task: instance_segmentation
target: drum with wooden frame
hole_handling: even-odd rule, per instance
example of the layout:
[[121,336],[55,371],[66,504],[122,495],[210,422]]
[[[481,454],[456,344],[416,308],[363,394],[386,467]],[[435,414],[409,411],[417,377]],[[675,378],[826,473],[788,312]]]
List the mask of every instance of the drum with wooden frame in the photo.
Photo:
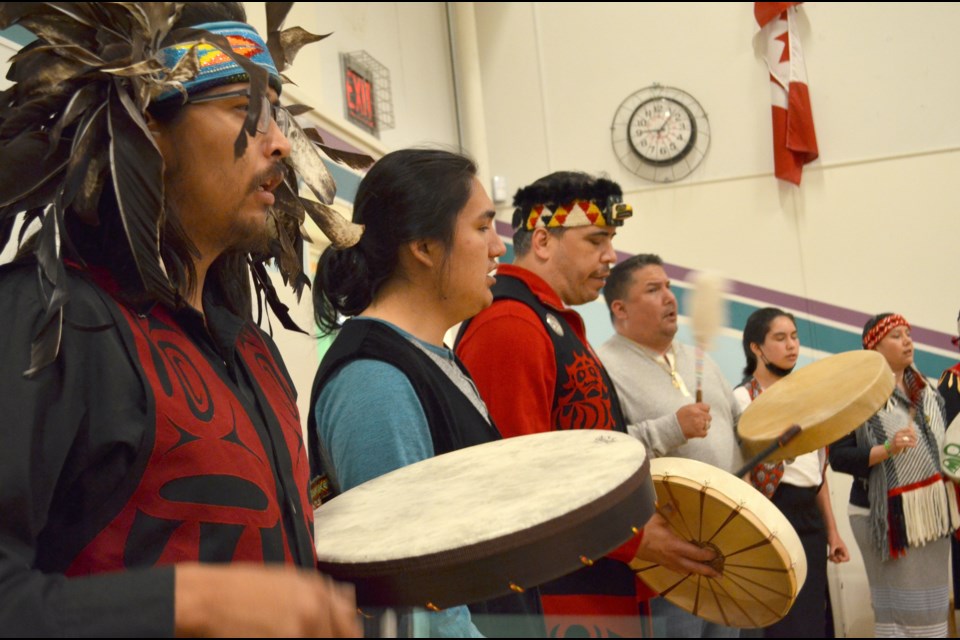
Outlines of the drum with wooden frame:
[[319,569],[335,578],[355,583],[360,606],[418,606],[437,609],[489,599],[537,585],[572,572],[613,550],[634,536],[654,512],[654,492],[644,445],[627,435],[608,431],[580,430],[529,435],[492,442],[441,455],[388,473],[340,495],[315,511],[315,534]]
[[737,429],[746,454],[755,455],[774,445],[783,432],[793,425],[799,425],[801,431],[784,446],[775,448],[761,460],[752,460],[751,465],[788,459],[825,447],[851,432],[881,409],[893,392],[894,376],[884,357],[876,351],[865,350],[835,354],[803,367],[783,378],[756,398],[741,415]]
[[717,579],[686,573],[679,573],[658,564],[635,560],[630,564],[644,582],[672,603],[704,619],[731,627],[752,628],[768,626],[778,621],[788,612],[804,582],[807,570],[806,559],[799,537],[784,515],[762,494],[745,481],[713,466],[694,460],[679,458],[659,458],[651,461],[651,471],[657,495],[657,509],[678,536],[718,554],[711,564],[721,575]]

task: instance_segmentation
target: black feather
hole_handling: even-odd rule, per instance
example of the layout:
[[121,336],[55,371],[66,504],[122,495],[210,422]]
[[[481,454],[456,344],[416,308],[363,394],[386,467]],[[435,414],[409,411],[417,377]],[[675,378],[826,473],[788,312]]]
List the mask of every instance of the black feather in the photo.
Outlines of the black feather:
[[24,239],[33,222],[41,218],[45,210],[41,208],[38,208],[29,210],[24,213],[23,222],[18,233],[18,247],[22,246],[24,242]]
[[110,135],[110,168],[120,216],[139,277],[144,290],[169,306],[175,306],[176,296],[160,264],[159,235],[164,213],[163,172],[162,158],[139,113],[135,111],[130,97],[121,89],[111,92],[108,104],[108,127]]
[[75,139],[71,153],[71,163],[68,167],[63,189],[61,193],[61,205],[64,210],[68,208],[87,224],[94,225],[99,224],[99,200],[105,182],[103,178],[109,167],[109,131],[105,103],[88,115],[78,128],[79,133]]
[[266,6],[267,42],[269,52],[279,72],[282,72],[288,64],[283,49],[280,37],[280,32],[288,14],[294,3],[290,2],[268,2]]
[[283,61],[284,67],[292,65],[296,56],[301,48],[306,45],[323,40],[332,34],[317,35],[309,32],[299,27],[293,27],[278,33],[268,33],[268,40],[270,48],[272,54],[275,48],[279,51]]
[[41,3],[31,2],[4,2],[0,4],[0,29],[5,29],[18,22],[25,17],[36,14],[51,13],[52,11]]
[[13,228],[16,221],[16,215],[11,215],[4,217],[0,211],[0,251],[2,251],[9,241],[11,237]]
[[[67,161],[67,148],[58,148],[54,154],[48,155],[48,139],[45,133],[34,131],[28,131],[0,145],[0,166],[8,169],[0,172],[0,207],[4,208],[15,204],[36,191],[46,183],[61,175]],[[31,206],[38,206],[44,202],[33,202]]]
[[308,335],[305,331],[302,330],[290,316],[288,307],[280,300],[278,295],[263,264],[259,262],[251,262],[251,270],[259,289],[262,293],[271,309],[280,321],[282,326],[287,329]]
[[304,114],[314,110],[313,108],[307,105],[299,104],[294,104],[290,105],[286,105],[284,108],[292,115],[296,117]]
[[319,147],[327,156],[339,163],[344,164],[355,169],[365,169],[370,167],[374,162],[373,158],[365,154],[346,151],[334,148],[320,143]]
[[52,151],[59,145],[63,131],[75,123],[82,115],[87,114],[95,107],[102,107],[103,103],[99,87],[91,84],[83,87],[73,94],[62,111],[50,133],[50,147]]

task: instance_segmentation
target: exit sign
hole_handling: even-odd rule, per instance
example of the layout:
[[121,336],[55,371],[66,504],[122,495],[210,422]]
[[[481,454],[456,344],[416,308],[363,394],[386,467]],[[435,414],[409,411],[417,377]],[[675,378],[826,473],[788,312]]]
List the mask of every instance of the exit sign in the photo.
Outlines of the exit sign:
[[356,69],[345,63],[344,68],[344,90],[347,118],[351,121],[372,133],[377,135],[377,116],[375,108],[373,80],[361,69]]

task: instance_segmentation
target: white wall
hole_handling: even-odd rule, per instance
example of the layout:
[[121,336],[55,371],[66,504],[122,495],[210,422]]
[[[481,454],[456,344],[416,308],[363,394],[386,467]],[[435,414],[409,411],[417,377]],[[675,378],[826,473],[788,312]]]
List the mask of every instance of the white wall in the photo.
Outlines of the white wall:
[[[329,38],[302,49],[288,75],[297,84],[296,91],[310,99],[309,103],[326,116],[344,121],[344,103],[339,54],[363,50],[389,69],[393,95],[396,129],[382,131],[380,139],[387,150],[427,143],[457,144],[457,132],[444,3],[424,2],[304,3],[294,4],[285,26],[298,26],[317,34],[333,33]],[[263,3],[246,2],[249,20],[262,32],[265,27]]]
[[[918,325],[952,333],[960,296],[944,274],[960,224],[956,211],[960,201],[952,179],[960,165],[960,130],[955,113],[960,45],[952,35],[960,24],[960,5],[916,2],[909,6],[854,3],[810,3],[802,7],[800,24],[821,155],[805,172],[801,188],[779,185],[772,175],[771,129],[767,70],[754,49],[757,30],[750,3],[593,3],[477,3],[477,15],[492,174],[506,176],[511,191],[551,171],[571,168],[607,173],[622,184],[638,215],[620,232],[619,249],[629,252],[659,251],[668,262],[693,268],[714,267],[737,279],[871,313],[896,308]],[[655,186],[629,174],[612,153],[609,128],[615,110],[628,95],[655,82],[684,89],[698,98],[710,117],[713,140],[705,161],[688,179],[671,186]]]

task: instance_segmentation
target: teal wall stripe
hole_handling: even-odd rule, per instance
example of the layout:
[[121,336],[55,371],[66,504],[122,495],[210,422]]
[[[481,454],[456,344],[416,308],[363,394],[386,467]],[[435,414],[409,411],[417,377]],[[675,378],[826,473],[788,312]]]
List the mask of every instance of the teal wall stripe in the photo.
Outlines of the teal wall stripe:
[[9,40],[21,46],[23,46],[31,42],[37,38],[29,31],[18,25],[14,25],[6,29],[0,31],[0,36]]
[[358,187],[362,177],[339,164],[323,158],[324,163],[334,179],[337,186],[337,197],[344,200],[352,205],[355,200]]

